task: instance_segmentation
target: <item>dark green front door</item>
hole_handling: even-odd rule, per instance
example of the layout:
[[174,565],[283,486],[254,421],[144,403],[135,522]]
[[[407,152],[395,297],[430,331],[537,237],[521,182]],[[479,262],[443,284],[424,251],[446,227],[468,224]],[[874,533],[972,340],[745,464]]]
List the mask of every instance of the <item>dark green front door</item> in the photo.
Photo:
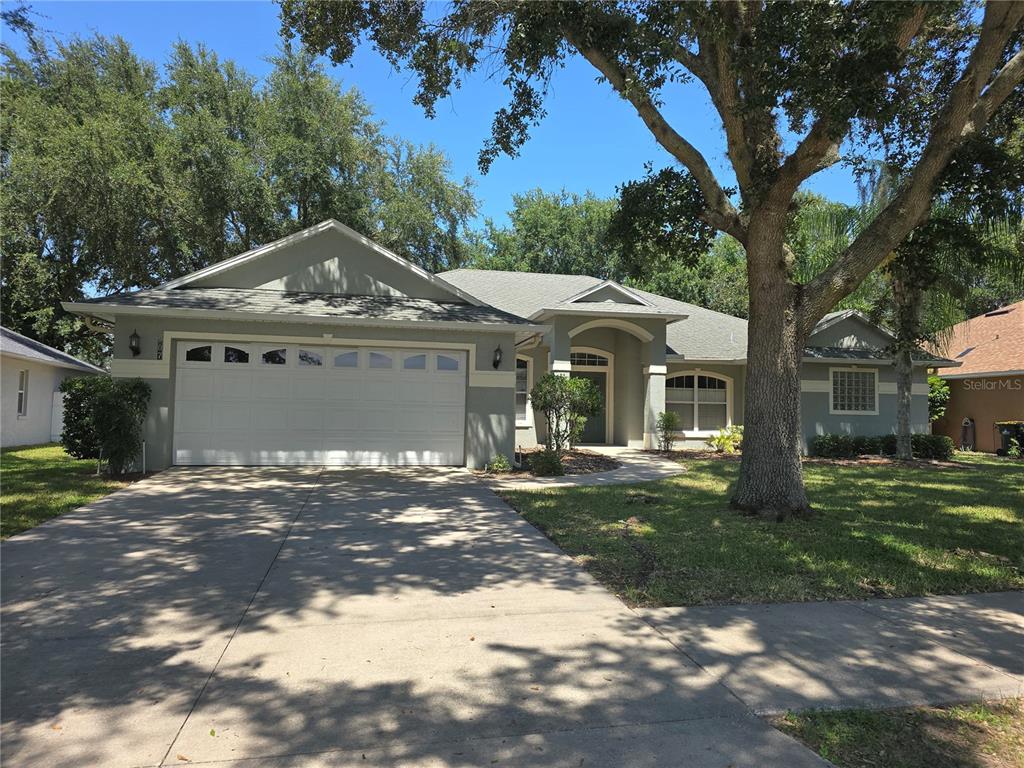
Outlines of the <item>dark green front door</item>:
[[570,376],[574,378],[585,378],[591,380],[600,392],[601,404],[599,412],[594,416],[588,419],[583,432],[582,444],[607,444],[606,425],[606,411],[607,405],[605,401],[607,393],[607,373],[594,371],[573,371]]

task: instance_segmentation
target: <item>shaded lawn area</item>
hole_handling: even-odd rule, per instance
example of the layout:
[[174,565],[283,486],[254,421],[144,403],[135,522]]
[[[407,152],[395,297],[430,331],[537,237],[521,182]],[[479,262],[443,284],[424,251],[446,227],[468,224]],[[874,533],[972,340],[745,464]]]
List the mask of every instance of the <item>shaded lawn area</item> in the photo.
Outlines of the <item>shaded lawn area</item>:
[[841,466],[810,462],[804,465],[806,484],[818,517],[781,523],[744,517],[727,508],[728,490],[738,473],[738,462],[707,457],[685,461],[685,475],[642,485],[567,488],[502,493],[509,503],[596,577],[631,604],[651,606],[909,596],[1024,589],[1024,463],[987,455],[961,454],[952,466],[907,467],[897,463]]
[[876,711],[850,710],[788,714],[772,721],[776,727],[803,742],[840,768],[875,768],[882,765],[893,768],[1018,768],[1024,765],[1024,699],[1010,699],[1001,702],[977,703],[938,708],[930,707]]
[[96,476],[96,462],[92,460],[79,460],[68,455],[59,444],[13,447],[0,451],[0,538],[4,539],[29,529],[46,520],[88,503],[128,484],[126,480],[117,480],[104,476]]

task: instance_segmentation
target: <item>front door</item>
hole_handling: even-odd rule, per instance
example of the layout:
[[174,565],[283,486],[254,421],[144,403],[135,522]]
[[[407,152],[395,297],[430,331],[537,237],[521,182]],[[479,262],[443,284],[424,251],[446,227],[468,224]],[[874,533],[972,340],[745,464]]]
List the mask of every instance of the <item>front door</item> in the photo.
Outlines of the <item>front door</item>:
[[600,409],[596,415],[588,419],[583,431],[582,444],[607,444],[606,422],[607,404],[606,400],[607,392],[607,373],[595,371],[575,371],[571,373],[571,377],[588,379],[594,383],[600,394]]

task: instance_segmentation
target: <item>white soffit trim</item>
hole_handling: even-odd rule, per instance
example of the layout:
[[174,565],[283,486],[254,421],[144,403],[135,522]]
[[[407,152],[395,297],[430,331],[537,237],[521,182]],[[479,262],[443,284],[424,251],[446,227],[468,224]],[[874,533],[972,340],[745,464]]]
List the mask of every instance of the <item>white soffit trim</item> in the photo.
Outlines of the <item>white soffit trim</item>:
[[187,285],[197,280],[217,274],[271,254],[302,240],[333,230],[361,244],[432,284],[475,306],[480,306],[485,303],[452,284],[412,263],[390,250],[334,219],[329,219],[288,236],[162,284],[157,289],[172,289]]

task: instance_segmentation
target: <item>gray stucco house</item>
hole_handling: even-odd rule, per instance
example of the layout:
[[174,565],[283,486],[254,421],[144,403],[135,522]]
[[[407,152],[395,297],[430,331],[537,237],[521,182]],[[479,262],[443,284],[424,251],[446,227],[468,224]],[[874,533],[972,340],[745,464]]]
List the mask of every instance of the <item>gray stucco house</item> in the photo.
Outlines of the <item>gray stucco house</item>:
[[[743,420],[746,321],[593,277],[459,269],[434,276],[336,221],[331,220],[146,291],[64,305],[99,331],[113,332],[112,376],[143,377],[154,390],[145,430],[149,460],[157,467],[175,464],[442,464],[480,467],[495,455],[534,445],[543,437],[540,417],[531,410],[528,393],[535,379],[545,371],[592,378],[605,394],[605,411],[587,424],[587,443],[653,447],[656,415],[666,409],[680,413],[684,441],[697,445],[718,429]],[[855,313],[841,311],[823,319],[806,349],[801,397],[805,441],[817,433],[885,434],[894,431],[896,387],[886,332]],[[914,378],[914,430],[928,431],[926,361],[922,359]]]

